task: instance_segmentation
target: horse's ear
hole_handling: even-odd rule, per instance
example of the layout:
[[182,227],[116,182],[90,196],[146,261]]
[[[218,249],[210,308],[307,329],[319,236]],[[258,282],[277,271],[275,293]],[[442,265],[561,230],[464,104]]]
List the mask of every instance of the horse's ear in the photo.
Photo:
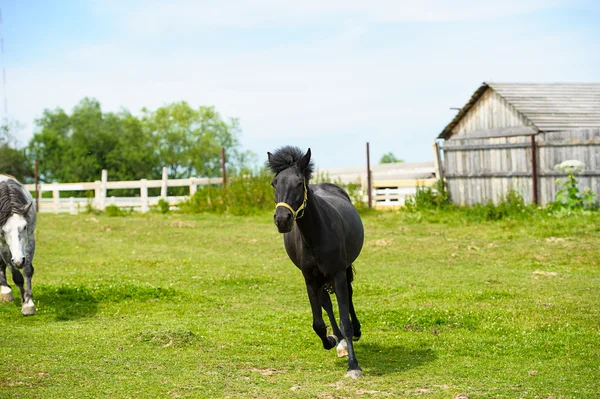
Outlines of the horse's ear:
[[268,162],[271,163],[272,163],[274,155],[269,152],[267,152],[268,156]]
[[31,202],[29,203],[22,208],[22,214],[24,215],[28,213],[31,208],[31,207],[33,203]]
[[302,172],[308,165],[309,165],[311,157],[311,149],[309,148],[307,152],[298,162],[298,166]]

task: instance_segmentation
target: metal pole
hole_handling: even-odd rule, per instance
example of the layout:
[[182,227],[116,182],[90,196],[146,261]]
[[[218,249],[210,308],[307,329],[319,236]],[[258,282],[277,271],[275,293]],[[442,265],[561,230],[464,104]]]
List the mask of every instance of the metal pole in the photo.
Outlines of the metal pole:
[[39,162],[37,158],[35,158],[34,165],[34,179],[35,191],[36,209],[38,213],[39,211]]
[[226,188],[226,180],[227,182],[226,175],[226,165],[225,167],[226,161],[225,149],[223,146],[221,150],[222,166],[222,174],[223,188]]
[[536,148],[535,135],[531,135],[531,145],[532,167],[532,172],[533,194],[533,201],[535,205],[538,205],[538,187],[537,164],[537,153]]
[[370,160],[370,153],[369,144],[367,141],[366,145],[367,161],[367,181],[368,203],[368,207],[371,208],[372,206],[372,183],[371,179]]

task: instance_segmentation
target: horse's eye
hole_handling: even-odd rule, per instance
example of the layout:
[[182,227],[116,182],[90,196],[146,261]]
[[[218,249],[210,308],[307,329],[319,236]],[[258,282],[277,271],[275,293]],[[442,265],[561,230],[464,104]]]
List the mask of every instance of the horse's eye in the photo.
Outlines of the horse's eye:
[[274,179],[271,183],[271,186],[274,187],[275,187],[275,183]]

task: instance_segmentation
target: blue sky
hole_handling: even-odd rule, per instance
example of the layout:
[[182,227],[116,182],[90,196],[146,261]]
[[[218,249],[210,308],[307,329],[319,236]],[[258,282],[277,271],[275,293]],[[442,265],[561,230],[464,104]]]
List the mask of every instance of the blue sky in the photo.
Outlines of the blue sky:
[[69,110],[85,96],[98,98],[105,111],[118,111],[122,106],[137,114],[143,106],[152,109],[173,101],[186,100],[193,106],[214,105],[223,116],[240,118],[243,147],[256,153],[262,162],[268,152],[286,143],[312,149],[314,160],[320,168],[359,166],[365,164],[365,143],[369,141],[374,161],[389,151],[409,162],[432,161],[432,142],[456,113],[450,107],[462,107],[482,81],[581,82],[600,82],[600,2],[593,0],[448,1],[312,0],[293,2],[274,0],[154,1],[150,0],[12,1],[0,1],[5,47],[4,65],[7,75],[8,117],[25,124],[19,138],[25,144],[35,131],[35,120],[45,108]]

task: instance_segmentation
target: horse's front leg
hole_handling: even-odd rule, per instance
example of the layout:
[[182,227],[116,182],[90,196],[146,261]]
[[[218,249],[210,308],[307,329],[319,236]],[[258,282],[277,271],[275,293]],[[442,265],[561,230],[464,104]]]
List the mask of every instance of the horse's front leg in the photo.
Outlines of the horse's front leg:
[[32,264],[31,260],[28,259],[25,264],[23,269],[23,273],[25,277],[25,289],[23,297],[22,308],[22,314],[27,316],[28,315],[35,315],[35,305],[33,301],[32,288],[32,277],[34,273],[34,268]]
[[337,338],[334,336],[327,336],[327,330],[326,325],[323,319],[321,307],[322,307],[322,297],[321,295],[323,291],[322,285],[313,281],[306,280],[307,291],[313,316],[313,329],[322,341],[324,348],[328,350],[337,345]]
[[346,272],[344,271],[336,273],[334,286],[339,308],[341,330],[346,342],[348,351],[348,371],[346,377],[357,378],[362,376],[362,371],[358,364],[354,351],[352,339],[354,332],[353,326],[350,320],[349,314],[350,308],[350,298],[347,281]]
[[22,314],[26,316],[29,315],[33,315],[35,312],[35,308],[32,300],[31,289],[31,278],[33,274],[33,267],[30,262],[26,262],[23,268],[23,272],[24,272],[27,279],[27,288],[24,287],[25,280],[19,269],[15,267],[11,266],[11,271],[13,278],[14,283],[18,286],[21,294],[22,310]]
[[6,280],[6,265],[0,253],[0,302],[13,302],[14,298],[12,291]]
[[326,289],[324,287],[322,295],[323,309],[325,309],[331,324],[333,333],[336,338],[337,338],[338,344],[336,349],[338,357],[343,357],[348,355],[347,346],[343,336],[337,324],[333,310],[333,307],[330,296]]

